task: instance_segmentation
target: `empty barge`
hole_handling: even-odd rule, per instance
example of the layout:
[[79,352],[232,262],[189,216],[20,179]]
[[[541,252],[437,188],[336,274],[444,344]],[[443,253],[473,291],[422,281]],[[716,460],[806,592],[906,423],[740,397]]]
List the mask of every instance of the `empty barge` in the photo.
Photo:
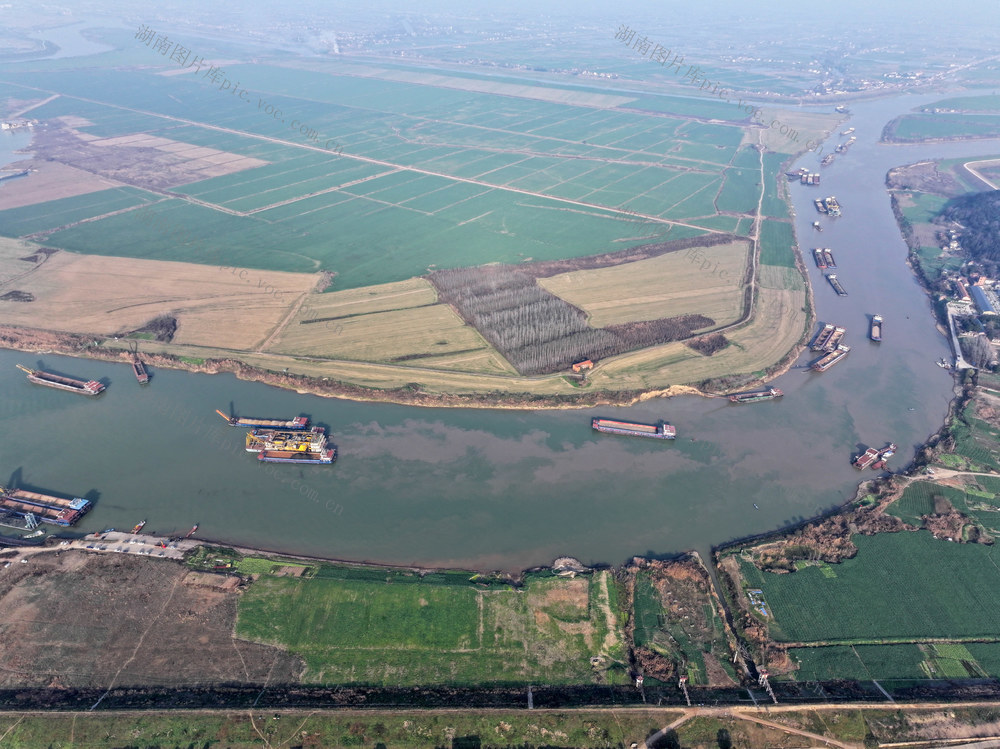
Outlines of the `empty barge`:
[[593,418],[592,423],[592,429],[602,432],[632,436],[639,436],[660,439],[676,439],[676,428],[662,421],[655,425],[621,421],[599,418]]
[[771,387],[767,390],[761,391],[745,392],[733,394],[729,396],[729,400],[734,403],[753,403],[775,399],[783,396],[783,392],[779,389]]
[[832,254],[832,250],[828,248],[822,249],[822,254],[824,258],[826,267],[832,269],[836,269],[837,267],[836,263]]
[[308,425],[308,417],[299,417],[289,420],[242,417],[228,416],[220,410],[216,409],[216,413],[226,419],[230,426],[237,427],[260,429],[293,430],[305,430]]
[[828,281],[833,288],[839,296],[848,296],[846,291],[838,279],[836,274],[827,274],[826,277]]
[[31,382],[37,384],[87,395],[94,396],[99,394],[105,390],[105,386],[96,380],[84,381],[62,376],[39,370],[32,370],[17,363],[18,368],[27,373],[27,379]]

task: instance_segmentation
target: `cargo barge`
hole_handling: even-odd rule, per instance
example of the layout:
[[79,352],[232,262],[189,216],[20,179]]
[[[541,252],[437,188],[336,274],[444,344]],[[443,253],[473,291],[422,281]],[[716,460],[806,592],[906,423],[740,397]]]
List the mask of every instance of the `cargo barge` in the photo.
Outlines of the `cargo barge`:
[[870,328],[870,337],[873,342],[882,342],[882,328],[883,318],[877,314],[872,317]]
[[32,370],[17,363],[18,368],[27,373],[27,379],[32,383],[92,396],[98,395],[105,390],[105,386],[96,380],[84,381],[62,376],[39,370]]
[[824,251],[820,248],[815,248],[813,251],[814,255],[814,259],[817,267],[822,270],[827,268],[827,263],[824,255]]
[[824,214],[828,214],[828,209],[825,202],[821,199],[818,198],[814,200],[814,205],[819,213]]
[[822,250],[822,254],[827,268],[833,269],[837,268],[831,249],[827,248]]
[[733,394],[729,396],[729,400],[734,403],[753,403],[778,398],[783,396],[783,392],[779,389],[771,387],[767,390],[761,391],[745,392]]
[[91,509],[91,501],[80,498],[64,498],[16,489],[6,489],[0,486],[0,510],[24,517],[32,516],[35,520],[65,527],[72,526]]
[[850,351],[850,347],[842,344],[833,351],[816,360],[810,364],[810,368],[819,372],[824,372],[838,362],[845,358]]
[[308,425],[308,417],[297,417],[290,420],[272,419],[268,419],[245,417],[230,417],[217,408],[216,412],[226,420],[230,426],[256,429],[297,430],[304,430]]
[[140,384],[146,384],[149,380],[149,375],[142,361],[137,358],[132,360],[132,366],[135,377]]
[[301,431],[252,429],[246,436],[246,451],[258,453],[269,450],[286,451],[322,451],[326,443],[325,429],[317,426],[306,432]]
[[847,292],[839,281],[836,274],[826,274],[826,278],[830,284],[839,296],[847,296]]
[[337,452],[336,447],[325,449],[319,452],[307,451],[303,452],[295,451],[263,450],[258,455],[258,460],[263,462],[309,464],[331,464],[336,460]]
[[618,421],[600,418],[593,418],[592,423],[592,428],[601,432],[631,436],[639,436],[660,439],[676,439],[676,428],[662,421],[655,425],[651,425],[639,423]]
[[810,346],[811,349],[815,351],[820,351],[827,350],[827,346],[828,342],[835,330],[835,326],[828,323],[820,330]]

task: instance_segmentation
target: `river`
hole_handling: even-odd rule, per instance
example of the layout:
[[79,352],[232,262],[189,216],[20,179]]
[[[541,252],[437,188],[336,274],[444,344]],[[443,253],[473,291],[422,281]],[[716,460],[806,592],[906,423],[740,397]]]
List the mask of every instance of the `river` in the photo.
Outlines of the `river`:
[[[632,408],[570,411],[497,411],[420,408],[304,396],[233,378],[156,370],[150,385],[140,388],[127,365],[0,350],[0,427],[7,436],[0,447],[0,466],[25,488],[86,496],[96,503],[77,531],[128,527],[145,518],[151,531],[183,532],[200,522],[199,536],[262,548],[362,561],[517,570],[568,554],[587,562],[619,563],[633,555],[666,555],[772,529],[840,504],[853,495],[860,477],[849,461],[860,445],[900,444],[894,467],[910,461],[916,447],[941,426],[952,392],[952,377],[933,363],[949,350],[935,326],[927,299],[904,263],[906,251],[890,209],[883,178],[889,167],[931,158],[999,153],[1000,140],[897,147],[877,144],[882,127],[893,116],[941,95],[901,96],[852,106],[858,142],[823,173],[822,188],[791,185],[798,237],[806,251],[818,242],[834,250],[848,298],[837,297],[810,263],[818,317],[847,327],[848,359],[821,375],[804,370],[809,354],[776,382],[786,397],[758,405],[734,406],[723,400],[681,397],[651,401]],[[335,466],[263,466],[242,450],[243,431],[231,428],[214,411],[233,407],[243,416],[287,417],[305,414],[330,429],[341,454]],[[13,365],[18,362],[109,383],[107,393],[95,400],[31,385]],[[679,435],[675,443],[602,435],[589,428],[594,414],[674,423]],[[845,212],[841,219],[821,219],[826,231],[815,234],[812,198],[836,194]],[[867,314],[885,317],[883,344],[867,341]],[[818,164],[816,154],[805,154],[800,165]],[[845,139],[834,136],[825,151]]]

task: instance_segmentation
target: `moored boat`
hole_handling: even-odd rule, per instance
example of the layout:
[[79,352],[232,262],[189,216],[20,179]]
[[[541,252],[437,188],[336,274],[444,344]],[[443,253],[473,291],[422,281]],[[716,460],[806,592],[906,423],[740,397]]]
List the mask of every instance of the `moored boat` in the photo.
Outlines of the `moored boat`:
[[850,347],[842,344],[833,351],[816,360],[810,364],[810,368],[819,372],[824,372],[847,356],[850,351]]
[[27,379],[33,383],[46,386],[92,396],[98,395],[105,390],[105,385],[95,380],[83,381],[39,370],[33,370],[17,363],[18,368],[27,373]]
[[783,392],[779,389],[771,387],[767,390],[737,393],[729,396],[729,400],[734,403],[751,403],[775,399],[783,396]]
[[870,329],[870,337],[873,342],[882,342],[882,328],[883,318],[877,314],[872,317]]
[[289,420],[228,416],[220,410],[216,408],[216,413],[226,419],[230,426],[257,429],[296,430],[303,430],[307,428],[308,424],[308,417],[296,417]]
[[147,521],[144,519],[134,526],[130,533],[135,534],[140,532],[145,526]]

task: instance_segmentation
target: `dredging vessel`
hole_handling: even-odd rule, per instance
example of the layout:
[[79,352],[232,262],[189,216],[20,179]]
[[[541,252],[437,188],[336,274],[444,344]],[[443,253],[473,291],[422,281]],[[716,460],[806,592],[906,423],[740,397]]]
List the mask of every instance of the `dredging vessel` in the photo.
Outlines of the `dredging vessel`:
[[873,342],[882,342],[882,328],[883,318],[877,314],[872,317],[870,328],[870,337]]
[[737,393],[729,396],[729,400],[734,403],[753,403],[778,398],[783,396],[783,391],[772,387],[767,390]]
[[647,437],[659,439],[676,439],[676,427],[661,421],[654,425],[640,423],[619,421],[601,418],[592,418],[592,428],[597,431],[622,435]]
[[845,358],[850,351],[850,347],[842,344],[833,351],[816,360],[810,364],[810,368],[819,372],[824,372],[838,362]]
[[96,380],[84,381],[58,375],[40,370],[33,370],[17,363],[16,367],[27,373],[27,379],[32,383],[92,396],[98,395],[105,390],[105,386]]
[[28,519],[28,527],[33,527],[38,521],[66,527],[72,526],[91,509],[91,501],[81,498],[64,498],[18,489],[7,489],[0,486],[0,511]]
[[326,433],[322,427],[316,426],[307,432],[280,430],[253,430],[246,436],[246,451],[258,453],[258,459],[265,462],[290,463],[317,463],[326,464],[334,462],[337,453],[335,447],[328,447]]
[[308,417],[297,417],[290,420],[254,418],[250,417],[242,417],[228,416],[220,410],[216,409],[216,413],[226,419],[230,426],[257,429],[294,430],[303,430],[307,428],[308,424]]

